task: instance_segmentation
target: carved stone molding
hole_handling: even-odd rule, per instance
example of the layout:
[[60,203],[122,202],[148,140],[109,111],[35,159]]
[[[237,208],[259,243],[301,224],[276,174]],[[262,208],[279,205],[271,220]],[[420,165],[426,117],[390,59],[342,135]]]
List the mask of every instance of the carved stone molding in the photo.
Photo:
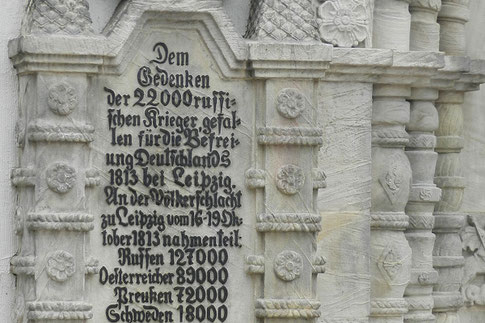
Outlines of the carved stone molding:
[[14,256],[11,260],[11,272],[16,275],[24,275],[31,276],[35,275],[35,270],[36,260],[34,256]]
[[40,122],[35,122],[37,123],[30,124],[28,128],[28,137],[31,142],[59,142],[82,143],[88,143],[93,141],[94,126],[88,125],[57,125]]
[[372,316],[387,316],[391,317],[394,316],[400,316],[408,312],[408,303],[403,299],[398,299],[386,298],[384,299],[375,299],[371,301],[371,312]]
[[319,169],[314,168],[312,172],[313,186],[314,189],[319,189],[326,188],[327,186],[326,179],[326,175],[324,171]]
[[246,271],[249,274],[264,274],[265,268],[265,261],[264,256],[257,256],[253,255],[251,256],[247,256],[246,258],[246,262],[247,266]]
[[99,186],[101,181],[100,175],[98,170],[94,169],[87,169],[85,173],[85,186],[88,187],[92,187]]
[[32,168],[14,168],[11,173],[11,179],[12,185],[16,186],[17,187],[24,187],[35,186],[36,173],[34,169]]
[[293,128],[271,127],[267,127],[258,129],[258,142],[263,145],[287,145],[318,146],[323,144],[323,137],[322,139],[323,132],[321,129],[315,128]]
[[256,302],[256,316],[260,318],[277,318],[300,319],[312,319],[320,316],[320,302],[315,300],[299,299],[258,299]]
[[253,189],[264,188],[266,183],[266,172],[263,170],[257,169],[251,168],[253,169],[248,169],[245,174],[246,178],[246,184],[249,188]]
[[93,223],[94,219],[93,215],[82,213],[29,213],[26,220],[27,227],[31,230],[67,231],[79,231],[84,232],[91,231],[94,227]]
[[262,214],[258,216],[256,228],[261,232],[279,231],[284,232],[296,232],[300,231],[305,232],[316,232],[321,230],[321,217],[320,215],[305,213],[283,213],[281,214]]
[[26,302],[27,314],[27,318],[34,321],[43,320],[85,320],[93,318],[92,309],[92,305],[84,302],[55,301],[51,301],[47,302]]
[[86,275],[93,275],[98,274],[100,269],[99,266],[99,260],[92,257],[89,257],[86,263],[85,270]]
[[326,269],[326,265],[327,261],[325,257],[321,256],[317,256],[313,262],[313,266],[312,270],[313,274],[321,274],[325,273]]

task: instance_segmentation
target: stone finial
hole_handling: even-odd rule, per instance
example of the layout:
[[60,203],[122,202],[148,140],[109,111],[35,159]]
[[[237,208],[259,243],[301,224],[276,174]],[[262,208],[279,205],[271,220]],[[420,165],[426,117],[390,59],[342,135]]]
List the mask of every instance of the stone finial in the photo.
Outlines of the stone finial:
[[312,0],[252,0],[249,20],[245,37],[251,39],[267,40],[286,41],[312,41],[318,39],[316,22]]
[[87,0],[33,0],[30,9],[27,25],[28,32],[32,34],[65,34],[69,35],[88,34],[92,33],[92,23],[89,12],[89,5]]

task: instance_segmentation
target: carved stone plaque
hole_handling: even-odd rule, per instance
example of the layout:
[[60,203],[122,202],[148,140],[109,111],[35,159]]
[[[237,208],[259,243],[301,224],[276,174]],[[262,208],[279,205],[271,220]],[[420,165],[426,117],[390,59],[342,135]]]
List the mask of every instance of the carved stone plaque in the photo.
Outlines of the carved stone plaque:
[[249,314],[240,310],[252,306],[251,288],[239,288],[251,285],[250,277],[245,274],[245,250],[252,249],[255,231],[251,229],[250,205],[254,203],[245,186],[244,170],[250,168],[250,145],[253,104],[251,87],[245,80],[233,81],[223,78],[219,67],[205,41],[195,29],[184,30],[148,27],[132,41],[126,55],[127,64],[121,75],[100,77],[96,82],[94,102],[99,116],[93,120],[96,130],[93,159],[101,179],[100,188],[90,197],[95,227],[92,236],[92,252],[99,260],[99,274],[92,285],[99,301],[94,305],[93,314],[102,321],[114,322],[148,322],[222,322],[250,321]]

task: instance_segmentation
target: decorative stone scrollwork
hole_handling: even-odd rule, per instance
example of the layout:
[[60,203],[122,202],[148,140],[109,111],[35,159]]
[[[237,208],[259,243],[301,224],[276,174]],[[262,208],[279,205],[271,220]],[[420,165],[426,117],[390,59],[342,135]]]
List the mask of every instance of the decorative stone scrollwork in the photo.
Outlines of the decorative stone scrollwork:
[[303,95],[299,90],[291,88],[287,88],[280,91],[277,98],[277,109],[280,114],[286,118],[290,119],[294,119],[298,117],[302,114],[305,109],[305,99]]
[[245,174],[246,178],[246,184],[250,189],[264,188],[266,183],[266,174],[264,170],[256,169],[252,168],[247,170]]
[[287,165],[280,168],[276,176],[276,185],[279,191],[285,194],[289,195],[293,195],[299,192],[303,187],[305,180],[305,176],[303,170],[299,166],[293,165]]
[[384,250],[378,262],[378,267],[382,274],[385,278],[388,284],[393,284],[392,283],[401,270],[403,266],[403,258],[398,247],[390,243]]
[[298,299],[258,299],[256,302],[256,316],[260,318],[277,318],[300,319],[310,319],[320,317],[320,302],[316,300]]
[[278,231],[283,232],[317,232],[321,230],[321,216],[316,214],[302,213],[282,213],[278,214],[264,214],[258,215],[256,228],[260,232]]
[[47,273],[50,278],[55,281],[60,282],[64,282],[68,280],[75,272],[75,258],[71,254],[66,251],[59,250],[50,253],[47,255],[46,266]]
[[67,83],[62,82],[56,84],[49,89],[49,94],[47,98],[47,104],[50,110],[56,114],[62,116],[66,116],[70,114],[75,110],[79,102],[79,99],[75,89]]
[[287,250],[282,252],[277,255],[274,261],[274,270],[278,278],[284,281],[293,281],[301,275],[301,271],[303,266],[303,260],[301,256],[296,252]]
[[30,320],[85,320],[93,318],[92,305],[84,302],[53,301],[48,302],[29,302],[26,304],[27,312],[27,318]]
[[46,172],[46,179],[48,187],[53,191],[57,193],[62,194],[69,192],[74,186],[76,181],[76,170],[72,167],[64,163],[55,163],[48,168]]
[[91,20],[89,13],[89,3],[85,0],[37,0],[31,18],[31,32],[36,34],[40,33],[55,34],[68,34],[72,35],[86,33],[92,33]]
[[77,231],[84,232],[91,231],[94,227],[94,223],[93,225],[94,218],[91,214],[77,213],[29,213],[25,223],[30,230],[40,230],[63,231],[61,230],[70,231]]
[[246,257],[247,270],[246,270],[248,274],[264,274],[265,268],[265,263],[264,256],[258,256],[252,255]]
[[258,142],[263,145],[291,145],[314,146],[321,146],[323,143],[323,130],[316,128],[293,128],[271,127],[267,127],[263,128],[258,128]]
[[369,34],[368,27],[368,14],[366,9],[362,0],[328,0],[319,6],[318,11],[318,21],[320,37],[324,41],[340,47],[351,47],[356,46],[367,38]]

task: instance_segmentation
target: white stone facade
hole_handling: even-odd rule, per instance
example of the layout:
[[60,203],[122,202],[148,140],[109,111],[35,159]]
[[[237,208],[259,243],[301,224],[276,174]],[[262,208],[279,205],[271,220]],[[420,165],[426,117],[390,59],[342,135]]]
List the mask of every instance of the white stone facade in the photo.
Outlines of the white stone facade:
[[[243,200],[232,214],[241,224],[220,228],[219,237],[227,233],[228,256],[218,269],[228,271],[229,281],[221,283],[228,293],[227,299],[201,303],[199,321],[206,322],[213,303],[215,321],[243,322],[394,323],[485,323],[485,141],[484,113],[485,50],[485,6],[478,0],[129,0],[109,2],[94,0],[33,0],[6,4],[3,14],[5,29],[0,34],[4,50],[0,64],[4,114],[1,133],[4,162],[1,173],[2,220],[0,230],[0,322],[102,322],[115,321],[114,290],[101,283],[100,270],[118,267],[114,248],[106,248],[103,215],[114,211],[107,192],[123,184],[108,184],[111,169],[105,161],[109,153],[131,154],[132,139],[143,141],[140,129],[112,126],[105,106],[145,105],[141,92],[162,107],[164,91],[156,95],[157,79],[146,69],[171,62],[164,72],[186,80],[167,88],[172,92],[166,115],[188,120],[211,133],[210,111],[180,112],[174,107],[190,106],[197,95],[201,106],[211,98],[216,116],[231,117],[218,133],[234,144],[230,164],[213,173],[231,201]],[[150,210],[154,192],[142,193],[157,184],[153,173],[137,186],[135,206],[141,211]],[[162,168],[159,187],[165,187],[163,170],[174,175],[167,187],[183,186],[174,168]],[[186,230],[207,237],[215,232],[210,226]],[[172,310],[187,320],[190,306],[179,300],[181,311]],[[161,269],[164,261],[161,252],[149,259]],[[193,92],[182,97],[177,89],[194,87]],[[167,146],[179,146],[174,132]],[[175,290],[193,286],[184,280]],[[172,237],[186,231],[175,227]],[[192,177],[183,183],[189,188]]]

